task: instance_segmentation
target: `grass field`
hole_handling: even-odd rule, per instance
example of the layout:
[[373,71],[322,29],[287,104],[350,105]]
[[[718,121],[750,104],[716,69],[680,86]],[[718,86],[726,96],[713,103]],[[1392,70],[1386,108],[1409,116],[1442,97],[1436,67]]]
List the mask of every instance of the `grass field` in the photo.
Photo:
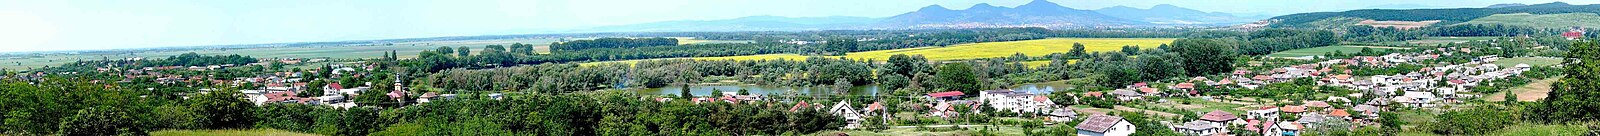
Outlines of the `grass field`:
[[1574,13],[1552,14],[1540,14],[1517,13],[1513,14],[1497,14],[1485,17],[1474,19],[1460,24],[1466,25],[1479,24],[1498,24],[1514,26],[1523,26],[1543,28],[1551,28],[1562,29],[1574,26],[1581,26],[1587,28],[1593,28],[1600,27],[1600,21],[1594,20],[1600,20],[1600,16],[1593,13]]
[[1363,48],[1371,48],[1375,50],[1400,49],[1408,49],[1403,47],[1396,47],[1374,46],[1357,46],[1340,45],[1336,46],[1329,46],[1313,48],[1298,49],[1278,52],[1267,55],[1273,57],[1293,57],[1316,56],[1321,56],[1326,54],[1324,53],[1334,52],[1336,51],[1346,53],[1354,53],[1358,52]]
[[1463,42],[1470,41],[1491,40],[1496,39],[1501,37],[1487,36],[1480,37],[1430,37],[1414,40],[1406,41],[1407,43],[1421,45],[1433,45],[1449,43]]
[[316,134],[301,133],[272,129],[252,129],[250,130],[166,130],[150,132],[150,135],[155,136],[320,136]]
[[1507,91],[1498,92],[1484,97],[1486,101],[1496,102],[1500,101],[1504,101],[1505,93],[1516,93],[1518,101],[1536,101],[1548,97],[1548,93],[1552,91],[1552,84],[1562,78],[1558,76],[1534,81],[1525,85],[1512,88]]
[[706,40],[698,39],[691,37],[674,37],[672,38],[677,38],[679,41],[679,45],[694,44],[703,44],[724,43],[742,43],[755,42],[751,40]]
[[[940,47],[927,47],[859,52],[848,53],[842,57],[864,60],[869,59],[877,61],[885,61],[889,57],[896,54],[920,54],[933,61],[950,60],[959,60],[984,58],[1007,57],[1019,52],[1029,56],[1043,56],[1052,53],[1062,53],[1070,51],[1073,43],[1081,43],[1085,45],[1085,50],[1091,52],[1120,51],[1123,45],[1132,45],[1147,49],[1157,47],[1161,44],[1166,44],[1176,40],[1169,38],[1051,38],[1047,39],[1004,42],[995,42],[963,44]],[[802,60],[810,56],[794,54],[766,54],[762,55],[733,56],[723,57],[704,57],[692,58],[699,60],[779,60],[783,59],[794,60]],[[627,61],[617,61],[584,63],[590,65],[606,63],[633,63],[638,60],[631,60]],[[1047,64],[1047,62],[1030,62],[1030,66],[1037,64]],[[842,56],[825,56],[829,57],[840,57]]]
[[1563,61],[1559,58],[1543,57],[1520,57],[1516,58],[1506,58],[1500,59],[1493,63],[1502,67],[1509,67],[1514,66],[1518,64],[1528,64],[1536,67],[1541,66],[1549,66],[1559,64]]

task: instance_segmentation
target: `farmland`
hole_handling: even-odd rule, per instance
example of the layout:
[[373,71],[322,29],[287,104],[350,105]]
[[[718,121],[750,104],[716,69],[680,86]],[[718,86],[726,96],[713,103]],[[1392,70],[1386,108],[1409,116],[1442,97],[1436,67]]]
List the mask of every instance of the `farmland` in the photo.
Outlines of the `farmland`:
[[725,43],[744,43],[753,42],[755,41],[749,40],[709,40],[699,39],[691,37],[673,37],[678,39],[680,45],[693,44],[704,44]]
[[1408,48],[1398,47],[1374,46],[1329,46],[1313,48],[1298,49],[1279,52],[1267,55],[1273,57],[1294,57],[1315,56],[1319,56],[1324,55],[1327,53],[1334,52],[1353,53],[1358,52],[1364,48],[1371,48],[1375,50],[1400,49],[1406,49]]
[[1505,67],[1514,66],[1518,64],[1528,64],[1532,66],[1549,66],[1561,63],[1562,60],[1560,58],[1542,57],[1519,57],[1515,58],[1503,58],[1493,63]]
[[1593,13],[1575,13],[1553,14],[1539,14],[1517,13],[1515,14],[1497,14],[1485,17],[1475,19],[1460,24],[1463,25],[1486,24],[1495,24],[1515,26],[1523,26],[1543,28],[1549,28],[1562,29],[1574,26],[1581,26],[1587,28],[1595,28],[1600,27],[1600,21],[1592,21],[1595,20],[1600,20],[1600,16]]
[[[931,60],[937,61],[1003,57],[1011,56],[1016,53],[1022,53],[1028,56],[1034,57],[1047,55],[1051,53],[1062,53],[1070,51],[1074,43],[1081,43],[1085,45],[1085,52],[1096,52],[1119,51],[1123,45],[1131,45],[1146,49],[1155,48],[1162,44],[1169,43],[1176,39],[1164,38],[1050,38],[1046,39],[1004,42],[994,42],[963,44],[940,47],[927,47],[859,52],[848,53],[842,57],[854,59],[882,61],[895,54],[920,54]],[[703,60],[776,60],[780,59],[797,60],[802,60],[810,56],[795,54],[766,54],[762,55],[731,56],[725,57],[698,57],[692,59]],[[585,65],[590,65],[602,63],[633,63],[634,59],[629,61],[622,61],[587,63]],[[1049,62],[1030,62],[1030,65],[1044,64]],[[831,57],[841,57],[839,56],[827,56]]]

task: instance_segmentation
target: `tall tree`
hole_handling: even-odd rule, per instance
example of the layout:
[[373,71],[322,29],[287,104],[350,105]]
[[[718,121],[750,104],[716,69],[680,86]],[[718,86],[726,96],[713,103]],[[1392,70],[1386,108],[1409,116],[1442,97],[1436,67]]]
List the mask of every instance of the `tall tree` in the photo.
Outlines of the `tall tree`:
[[1173,52],[1178,53],[1182,60],[1186,73],[1190,76],[1199,76],[1212,74],[1229,72],[1233,70],[1234,59],[1233,57],[1237,54],[1234,45],[1237,43],[1230,39],[1221,39],[1209,38],[1207,39],[1180,39],[1173,42]]
[[943,64],[936,73],[936,82],[941,85],[938,87],[948,90],[961,91],[967,94],[976,94],[976,92],[982,89],[982,82],[978,79],[976,74],[973,69],[973,67],[965,63],[950,63],[946,64]]
[[460,46],[456,51],[456,56],[461,57],[465,57],[470,56],[470,48],[465,46]]
[[203,117],[205,121],[202,122],[206,128],[215,129],[225,129],[246,128],[253,124],[251,118],[250,112],[254,107],[253,103],[243,100],[244,96],[235,91],[210,91],[212,92],[196,95],[188,105]]
[[1084,45],[1080,43],[1078,43],[1074,42],[1069,52],[1069,55],[1073,57],[1077,57],[1079,58],[1083,57],[1088,54],[1087,53]]
[[1542,105],[1530,110],[1540,114],[1528,114],[1549,122],[1590,121],[1600,120],[1600,91],[1595,91],[1600,89],[1600,47],[1596,47],[1600,41],[1575,42],[1566,55],[1565,68],[1566,77],[1555,83],[1548,97],[1543,100]]
[[456,51],[453,50],[455,49],[447,46],[439,46],[435,51],[442,54],[447,55],[449,55],[456,52]]
[[135,117],[132,112],[107,106],[100,106],[79,110],[73,115],[63,119],[58,126],[58,134],[65,135],[144,135],[146,131],[139,121],[141,120]]

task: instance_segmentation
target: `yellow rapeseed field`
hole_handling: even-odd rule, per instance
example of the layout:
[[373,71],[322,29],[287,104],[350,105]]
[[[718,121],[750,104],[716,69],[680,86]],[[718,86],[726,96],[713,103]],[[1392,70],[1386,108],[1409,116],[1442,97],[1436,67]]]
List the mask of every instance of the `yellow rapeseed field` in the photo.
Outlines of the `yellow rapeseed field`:
[[[1097,52],[1120,51],[1122,46],[1129,45],[1146,49],[1155,48],[1162,44],[1168,44],[1175,40],[1171,38],[1050,38],[1046,39],[1020,41],[961,44],[942,47],[927,47],[887,50],[883,50],[847,53],[844,57],[852,59],[864,60],[885,61],[889,57],[896,54],[920,54],[933,61],[952,60],[959,60],[985,58],[1007,57],[1017,53],[1022,53],[1028,56],[1034,57],[1047,55],[1053,53],[1065,53],[1071,50],[1073,43],[1084,43],[1086,52]],[[810,56],[794,54],[764,54],[762,55],[730,56],[726,57],[698,57],[692,59],[703,60],[773,60],[778,59],[803,60]],[[637,60],[617,61],[586,63],[583,65],[591,65],[605,63],[633,63]],[[1049,62],[1029,62],[1033,65],[1043,64]],[[839,56],[826,56],[830,57],[841,57]]]

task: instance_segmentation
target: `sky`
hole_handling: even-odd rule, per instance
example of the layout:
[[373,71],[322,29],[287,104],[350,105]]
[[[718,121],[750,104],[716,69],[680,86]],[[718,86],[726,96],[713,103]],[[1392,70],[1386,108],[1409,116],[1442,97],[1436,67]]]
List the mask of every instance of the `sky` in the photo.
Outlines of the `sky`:
[[[270,43],[331,41],[506,34],[524,34],[603,26],[681,20],[712,20],[765,15],[795,17],[854,16],[867,17],[886,17],[916,10],[929,5],[939,5],[954,9],[964,9],[978,3],[1012,7],[1026,3],[1032,0],[622,0],[289,0],[140,0],[136,1],[74,0],[0,0],[0,52],[83,50]],[[1253,15],[1259,14],[1278,15],[1307,12],[1334,11],[1400,5],[1421,5],[1431,7],[1479,7],[1502,3],[1547,3],[1555,0],[1321,0],[1313,1],[1291,0],[1049,0],[1067,7],[1090,10],[1114,6],[1145,8],[1160,4],[1168,4],[1200,10]],[[1562,1],[1574,4],[1595,4],[1600,0]]]

